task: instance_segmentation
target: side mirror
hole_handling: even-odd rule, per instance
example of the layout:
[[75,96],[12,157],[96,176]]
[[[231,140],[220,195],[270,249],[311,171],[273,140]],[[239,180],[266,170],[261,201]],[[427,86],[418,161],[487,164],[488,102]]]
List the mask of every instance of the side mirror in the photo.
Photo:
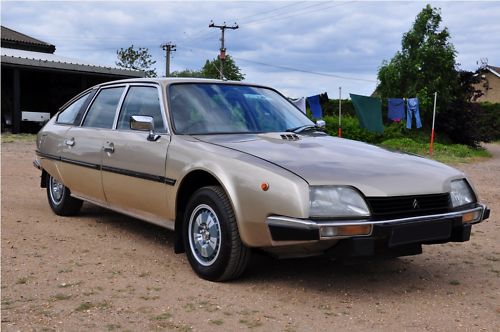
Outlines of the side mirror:
[[154,132],[154,121],[153,117],[149,116],[132,115],[130,119],[130,128],[133,130],[145,131],[149,131],[149,133],[148,138],[147,136],[148,141],[155,141],[159,139],[161,135],[156,135]]
[[325,128],[326,124],[327,123],[323,120],[317,120],[316,122],[316,126],[320,128]]

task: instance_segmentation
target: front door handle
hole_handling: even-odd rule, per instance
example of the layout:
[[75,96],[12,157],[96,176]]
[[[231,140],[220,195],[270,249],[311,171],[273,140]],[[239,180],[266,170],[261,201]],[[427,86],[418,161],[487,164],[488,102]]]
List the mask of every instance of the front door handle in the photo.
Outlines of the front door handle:
[[103,147],[103,149],[105,152],[112,153],[114,152],[114,144],[111,142],[107,142]]
[[75,141],[74,138],[70,138],[72,139],[66,139],[64,142],[65,144],[69,146],[73,146],[75,145]]

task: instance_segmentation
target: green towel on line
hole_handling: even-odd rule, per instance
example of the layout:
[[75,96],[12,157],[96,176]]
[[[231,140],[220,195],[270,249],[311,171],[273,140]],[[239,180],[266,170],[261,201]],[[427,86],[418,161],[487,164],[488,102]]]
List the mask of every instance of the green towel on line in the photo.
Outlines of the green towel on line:
[[380,133],[384,133],[384,128],[382,118],[381,99],[376,97],[370,97],[352,94],[350,94],[350,97],[354,106],[361,127],[366,129],[372,132]]

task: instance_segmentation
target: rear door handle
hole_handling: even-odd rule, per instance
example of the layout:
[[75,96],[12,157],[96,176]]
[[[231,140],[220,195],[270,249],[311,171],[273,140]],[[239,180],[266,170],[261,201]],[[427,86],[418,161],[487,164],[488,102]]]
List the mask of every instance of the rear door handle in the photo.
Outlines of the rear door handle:
[[74,138],[70,138],[72,139],[66,139],[64,142],[65,144],[69,146],[73,146],[75,145],[75,141]]
[[112,153],[114,152],[114,144],[111,142],[107,142],[103,147],[103,149],[105,152]]

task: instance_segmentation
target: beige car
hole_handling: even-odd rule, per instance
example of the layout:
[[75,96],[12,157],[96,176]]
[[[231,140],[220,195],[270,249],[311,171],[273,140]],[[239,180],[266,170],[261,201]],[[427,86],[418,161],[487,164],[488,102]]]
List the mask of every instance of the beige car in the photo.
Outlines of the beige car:
[[268,87],[232,82],[195,79],[135,79],[105,83],[84,91],[63,106],[38,134],[35,166],[42,170],[41,186],[47,189],[48,203],[56,214],[66,216],[77,214],[84,200],[167,228],[175,232],[175,252],[185,252],[194,271],[204,279],[220,281],[238,277],[244,270],[254,247],[280,257],[292,257],[326,254],[334,258],[366,257],[376,255],[402,256],[422,253],[422,244],[469,241],[472,225],[489,217],[489,209],[478,202],[477,196],[463,173],[435,161],[387,150],[360,142],[328,136],[321,129],[322,123],[313,123],[281,94]]

